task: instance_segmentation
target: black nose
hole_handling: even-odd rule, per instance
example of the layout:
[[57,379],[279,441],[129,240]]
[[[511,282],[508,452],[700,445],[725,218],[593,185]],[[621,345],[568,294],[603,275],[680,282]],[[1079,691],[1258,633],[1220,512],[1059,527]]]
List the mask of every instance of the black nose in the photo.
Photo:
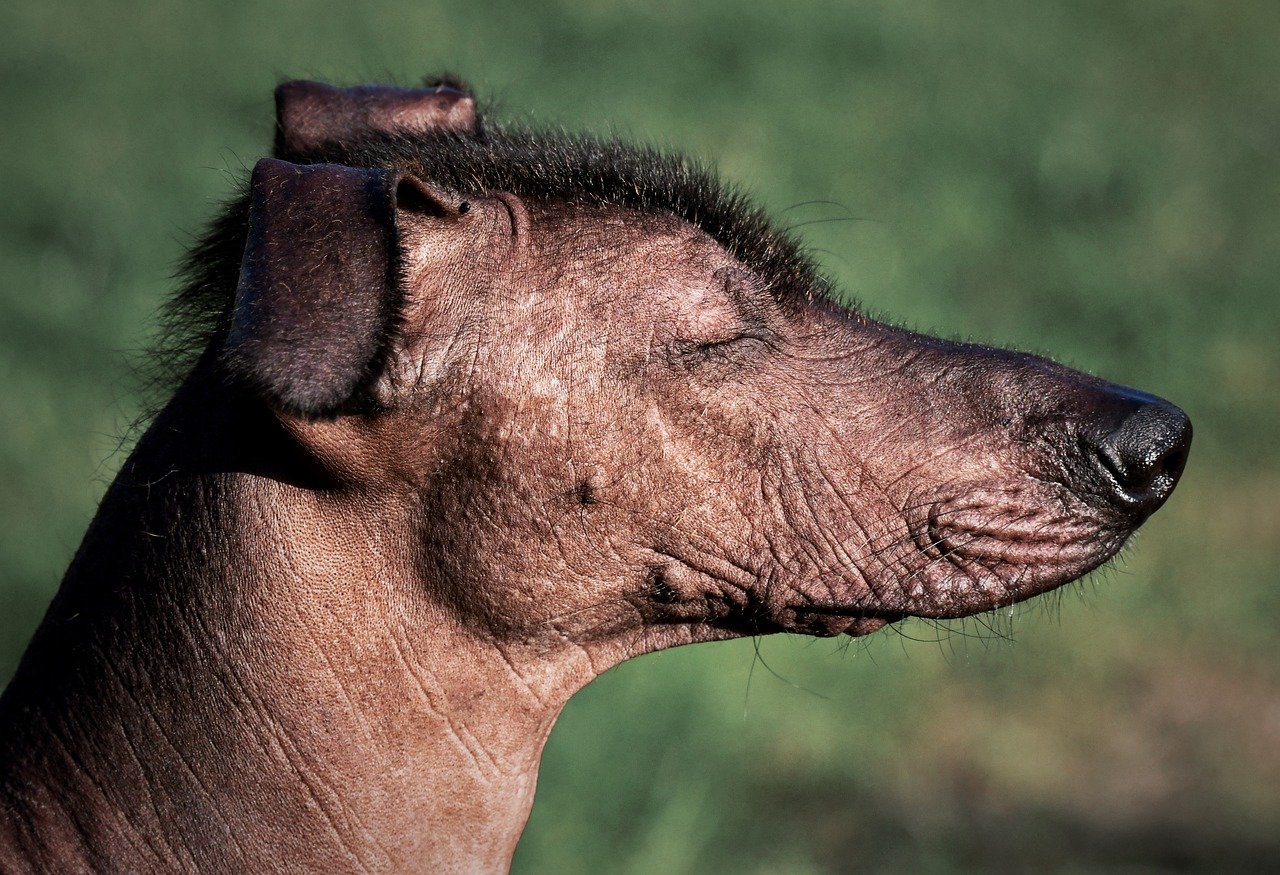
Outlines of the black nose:
[[1143,519],[1160,507],[1175,487],[1184,467],[1192,437],[1192,428],[1188,417],[1177,407],[1153,396],[1126,390],[1123,394],[1124,401],[1114,409],[1109,425],[1084,436],[1085,447],[1091,451],[1107,490],[1113,501],[1134,516]]

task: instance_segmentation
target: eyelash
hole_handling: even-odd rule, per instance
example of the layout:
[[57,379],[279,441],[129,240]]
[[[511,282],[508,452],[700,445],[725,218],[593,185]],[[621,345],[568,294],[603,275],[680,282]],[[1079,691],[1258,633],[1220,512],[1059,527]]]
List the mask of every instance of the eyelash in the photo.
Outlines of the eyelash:
[[690,364],[700,364],[708,362],[730,362],[742,354],[753,352],[758,348],[772,350],[774,346],[774,334],[766,328],[751,328],[731,338],[717,341],[690,343],[685,345],[683,358]]

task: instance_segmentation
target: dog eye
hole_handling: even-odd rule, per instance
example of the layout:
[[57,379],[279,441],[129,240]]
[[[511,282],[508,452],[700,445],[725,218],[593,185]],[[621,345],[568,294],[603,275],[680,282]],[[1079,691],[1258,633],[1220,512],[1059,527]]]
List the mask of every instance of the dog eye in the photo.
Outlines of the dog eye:
[[682,343],[681,356],[687,366],[694,367],[707,363],[724,364],[747,364],[751,359],[772,351],[775,339],[774,334],[765,327],[752,327],[732,336],[717,340]]

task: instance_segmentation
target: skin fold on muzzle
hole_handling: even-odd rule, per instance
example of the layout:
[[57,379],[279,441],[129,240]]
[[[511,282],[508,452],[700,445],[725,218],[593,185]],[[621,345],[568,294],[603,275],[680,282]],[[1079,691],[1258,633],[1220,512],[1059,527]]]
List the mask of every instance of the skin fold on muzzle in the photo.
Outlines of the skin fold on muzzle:
[[[787,360],[788,373],[807,367],[817,371],[804,382],[831,397],[794,404],[793,410],[822,409],[822,418],[774,438],[777,504],[791,503],[785,523],[805,547],[778,560],[780,533],[768,538],[771,549],[758,552],[775,587],[763,589],[745,628],[802,631],[810,634],[865,633],[906,616],[956,617],[1008,605],[1081,576],[1111,558],[1135,528],[1169,496],[1184,463],[1191,433],[1187,417],[1167,402],[1021,354],[935,340],[836,314],[805,330],[803,356]],[[785,481],[807,484],[798,497],[789,497]],[[871,371],[874,381],[847,376],[850,367]]]
[[417,88],[288,82],[278,88],[276,145],[190,255],[183,286],[170,304],[162,360],[181,362],[179,384],[114,481],[0,705],[0,871],[503,871],[530,812],[542,745],[569,696],[617,662],[664,647],[773,632],[864,635],[907,617],[954,618],[1007,606],[1075,579],[1108,561],[1174,490],[1192,442],[1189,419],[1169,402],[1022,353],[925,337],[845,309],[802,247],[741,196],[689,159],[606,140],[483,123],[464,84],[448,77]]

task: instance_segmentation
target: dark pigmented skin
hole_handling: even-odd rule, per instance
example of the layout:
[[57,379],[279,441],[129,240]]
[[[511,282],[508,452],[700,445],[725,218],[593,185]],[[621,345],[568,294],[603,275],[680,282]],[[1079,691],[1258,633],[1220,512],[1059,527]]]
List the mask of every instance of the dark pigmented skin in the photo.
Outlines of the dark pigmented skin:
[[601,671],[636,654],[688,643],[779,631],[864,635],[906,616],[957,617],[1008,605],[1070,581],[1107,561],[1174,488],[1191,440],[1187,418],[1169,403],[1023,354],[938,340],[874,322],[831,302],[820,276],[762,216],[687,163],[610,144],[480,128],[470,96],[454,81],[424,89],[340,88],[292,82],[279,89],[278,160],[267,159],[194,256],[190,282],[174,304],[196,363],[118,475],[0,706],[0,869],[7,871],[491,871],[506,868],[528,814],[542,745],[565,701]]

